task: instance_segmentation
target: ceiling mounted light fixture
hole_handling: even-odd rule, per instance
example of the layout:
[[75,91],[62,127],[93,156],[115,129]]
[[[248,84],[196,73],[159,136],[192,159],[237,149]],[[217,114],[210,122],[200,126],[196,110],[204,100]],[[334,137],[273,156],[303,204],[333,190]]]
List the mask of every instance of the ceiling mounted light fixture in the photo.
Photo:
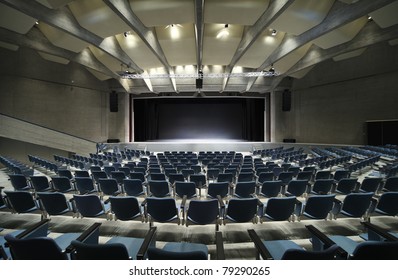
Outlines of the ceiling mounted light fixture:
[[217,39],[221,39],[227,37],[229,35],[229,31],[228,30],[229,24],[225,24],[223,29],[218,32],[216,36]]
[[271,33],[272,36],[276,36],[277,32],[274,28]]
[[270,73],[274,74],[275,73],[275,69],[273,65],[274,64],[271,64],[271,68],[267,71]]
[[127,31],[123,33],[124,37],[126,37],[131,34],[130,31]]

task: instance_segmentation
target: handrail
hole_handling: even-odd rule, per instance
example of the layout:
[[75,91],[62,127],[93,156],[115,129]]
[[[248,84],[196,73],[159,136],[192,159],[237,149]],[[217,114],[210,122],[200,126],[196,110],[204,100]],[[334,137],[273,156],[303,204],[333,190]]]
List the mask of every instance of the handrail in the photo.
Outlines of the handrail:
[[61,131],[47,127],[46,127],[42,125],[38,124],[22,119],[2,113],[0,113],[0,115],[20,121],[36,126],[53,131],[59,133],[67,135],[73,137],[81,139],[85,141],[87,141],[93,143],[97,143],[97,142],[87,139],[84,138],[79,136],[74,135]]

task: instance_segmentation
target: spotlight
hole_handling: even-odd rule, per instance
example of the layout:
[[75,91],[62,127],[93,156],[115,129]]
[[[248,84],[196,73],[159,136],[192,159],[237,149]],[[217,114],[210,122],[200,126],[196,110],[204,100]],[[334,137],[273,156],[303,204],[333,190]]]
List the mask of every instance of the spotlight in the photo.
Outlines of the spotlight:
[[130,35],[130,31],[127,31],[123,33],[124,37],[128,37],[126,36]]
[[227,24],[225,24],[225,28],[228,28],[230,26]]
[[268,71],[269,73],[274,74],[275,73],[275,69],[272,63],[271,66],[271,67]]
[[371,15],[370,17],[369,15],[367,19],[369,20],[367,21],[369,21],[373,20],[372,19]]
[[277,32],[274,28],[271,33],[272,36],[276,36]]

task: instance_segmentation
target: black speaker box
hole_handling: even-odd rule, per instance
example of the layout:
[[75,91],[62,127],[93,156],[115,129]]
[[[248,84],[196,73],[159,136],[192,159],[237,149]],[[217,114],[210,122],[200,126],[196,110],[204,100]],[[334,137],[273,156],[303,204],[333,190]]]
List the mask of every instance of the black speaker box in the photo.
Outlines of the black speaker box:
[[196,80],[196,87],[197,89],[201,89],[203,86],[203,79],[199,78],[197,79]]
[[111,92],[109,96],[109,102],[110,108],[110,112],[118,112],[118,94],[115,92]]
[[291,109],[291,91],[287,90],[284,90],[282,94],[282,111],[290,111]]

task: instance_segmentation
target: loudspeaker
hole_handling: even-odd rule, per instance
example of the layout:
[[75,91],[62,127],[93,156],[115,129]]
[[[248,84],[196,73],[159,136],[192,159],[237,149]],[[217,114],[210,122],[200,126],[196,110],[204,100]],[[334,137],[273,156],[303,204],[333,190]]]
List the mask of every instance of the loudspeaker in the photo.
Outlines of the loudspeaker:
[[196,80],[196,88],[198,89],[202,89],[203,85],[203,79],[199,78],[197,79]]
[[109,100],[110,112],[118,112],[118,94],[114,91],[109,94]]
[[118,143],[121,141],[118,139],[107,139],[107,143]]
[[285,139],[287,138],[283,139],[283,142],[286,143],[296,143],[296,139],[290,138],[292,139]]
[[288,90],[284,90],[282,94],[282,111],[290,111],[291,107],[291,92]]

